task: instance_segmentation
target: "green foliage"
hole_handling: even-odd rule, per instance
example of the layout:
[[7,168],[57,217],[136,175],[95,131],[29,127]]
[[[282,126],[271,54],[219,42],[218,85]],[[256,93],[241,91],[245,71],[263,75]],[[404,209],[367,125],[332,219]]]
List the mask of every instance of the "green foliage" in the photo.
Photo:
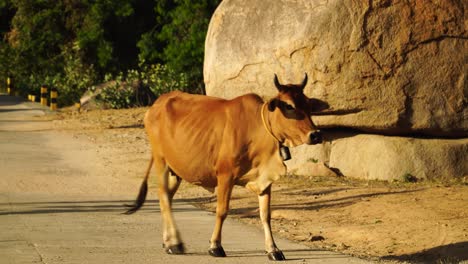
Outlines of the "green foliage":
[[11,60],[11,47],[2,42],[0,42],[0,91],[2,91],[6,92],[6,78],[11,75],[10,74],[9,67]]
[[58,89],[58,103],[60,106],[67,105],[71,105],[76,102],[78,102],[83,93],[96,82],[97,78],[94,69],[93,65],[88,65],[83,62],[80,55],[80,48],[76,45],[72,47],[64,47],[62,54],[64,61],[63,74],[58,74],[51,78],[49,77],[50,81],[46,83]]
[[[135,101],[134,96],[134,90],[130,82],[125,81],[121,72],[119,75],[114,78],[110,75],[106,75],[105,80],[107,81],[107,85],[100,92],[97,97],[97,99],[110,107],[116,109],[132,107]],[[113,79],[113,81],[110,80]]]
[[[187,0],[174,0],[172,1],[159,1],[156,7],[156,11],[159,21],[164,23],[159,33],[151,32],[142,36],[142,40],[139,42],[140,54],[140,59],[146,59],[150,60],[158,58],[168,65],[177,72],[185,72],[188,76],[190,86],[194,86],[195,92],[203,93],[203,67],[204,45],[205,38],[210,18],[220,0],[197,0],[193,1]],[[162,41],[165,44],[163,50],[150,50],[148,46]]]
[[[202,69],[203,65],[204,41],[210,17],[220,0],[163,0],[159,1],[137,0],[83,0],[41,0],[37,1],[17,0],[0,0],[0,88],[5,85],[6,76],[11,76],[21,94],[38,93],[40,85],[44,84],[57,88],[59,92],[59,105],[73,104],[87,89],[104,81],[104,75],[120,77],[124,83],[129,78],[138,79],[156,95],[176,89],[197,93],[203,93]],[[111,98],[111,94],[115,92],[117,97],[130,98],[129,91],[115,88],[113,92],[106,94],[106,98]],[[114,107],[132,106],[132,100],[117,99]]]
[[409,173],[405,173],[402,177],[403,182],[410,183],[414,183],[418,181],[418,178],[415,176]]
[[132,4],[133,1],[123,0],[110,1],[108,0],[96,0],[98,1],[86,2],[84,9],[88,11],[81,17],[81,23],[74,23],[72,26],[77,36],[77,42],[80,47],[88,56],[92,57],[99,67],[104,69],[112,63],[118,63],[118,60],[113,60],[114,49],[118,44],[113,42],[111,37],[106,36],[113,27],[122,27],[127,24],[125,19],[134,14],[134,10]]
[[183,73],[178,73],[166,65],[157,64],[153,64],[149,65],[142,64],[141,67],[140,77],[142,81],[143,85],[149,87],[152,92],[157,96],[170,91],[179,90],[183,91],[187,88],[188,84],[188,79],[187,74]]
[[60,45],[65,42],[68,34],[64,28],[61,11],[63,7],[60,1],[58,2],[52,0],[32,1],[12,1],[12,7],[17,11],[11,21],[11,25],[12,29],[6,35],[9,47],[10,59],[8,67],[8,71],[15,76],[17,87],[24,89],[25,85],[30,85],[32,79],[42,79],[49,75],[53,75],[60,70],[63,62],[60,57]]
[[147,87],[157,97],[164,93],[176,90],[184,90],[187,86],[187,78],[186,74],[182,73],[179,74],[165,65],[157,64],[148,65],[141,63],[139,70],[132,69],[127,71],[125,74],[121,72],[116,76],[112,76],[111,74],[107,74],[105,78],[106,84],[102,90],[103,91],[96,91],[94,87],[94,92],[98,92],[97,100],[111,108],[115,109],[132,107],[137,105],[136,94],[138,90]]

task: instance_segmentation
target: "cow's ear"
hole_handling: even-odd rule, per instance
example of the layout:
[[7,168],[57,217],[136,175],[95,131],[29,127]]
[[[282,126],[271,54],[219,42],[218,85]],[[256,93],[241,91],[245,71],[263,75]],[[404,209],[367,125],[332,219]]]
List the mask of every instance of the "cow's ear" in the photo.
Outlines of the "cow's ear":
[[278,105],[278,99],[273,99],[269,101],[268,106],[268,110],[271,112],[273,112]]

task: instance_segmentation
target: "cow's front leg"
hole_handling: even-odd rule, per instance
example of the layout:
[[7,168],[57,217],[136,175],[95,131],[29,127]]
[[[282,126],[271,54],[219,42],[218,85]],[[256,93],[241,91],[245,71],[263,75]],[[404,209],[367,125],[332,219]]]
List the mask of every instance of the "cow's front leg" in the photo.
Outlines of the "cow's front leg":
[[228,215],[229,205],[231,195],[233,187],[230,177],[225,177],[221,176],[218,180],[217,197],[216,220],[214,231],[211,238],[210,243],[210,248],[208,252],[211,256],[218,257],[226,257],[225,252],[221,244],[222,228],[224,221]]
[[260,216],[264,230],[265,236],[265,249],[270,260],[280,261],[285,260],[285,258],[281,250],[278,249],[275,243],[272,235],[271,226],[270,221],[271,223],[271,213],[270,209],[271,193],[271,184],[263,193],[259,195],[259,202]]

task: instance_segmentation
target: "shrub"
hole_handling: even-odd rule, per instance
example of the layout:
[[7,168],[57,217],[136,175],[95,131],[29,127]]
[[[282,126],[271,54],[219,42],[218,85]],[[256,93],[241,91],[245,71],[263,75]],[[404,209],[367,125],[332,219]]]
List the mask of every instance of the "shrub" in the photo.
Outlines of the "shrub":
[[58,90],[58,104],[61,106],[71,105],[79,101],[84,92],[96,82],[97,78],[93,65],[88,65],[83,62],[79,54],[80,52],[78,45],[73,47],[65,47],[61,55],[64,57],[64,65],[63,74],[56,74],[55,76],[46,78],[46,84],[50,85]]
[[[154,94],[154,98],[158,98],[161,94],[176,90],[180,90],[184,91],[187,87],[188,79],[186,74],[178,74],[167,66],[165,65],[157,64],[145,65],[144,63],[140,63],[140,70],[130,69],[125,74],[121,72],[115,77],[107,73],[104,80],[109,83],[100,91],[96,99],[109,107],[117,109],[133,107],[141,104],[137,99],[137,95],[140,90],[148,89]],[[146,103],[150,104],[153,102],[148,102]]]
[[124,108],[128,108],[133,106],[135,101],[134,96],[135,92],[132,86],[128,84],[128,82],[124,80],[122,72],[114,78],[110,74],[106,74],[105,80],[108,84],[99,93],[96,98],[97,100],[102,102],[106,105],[111,108],[117,109]]
[[409,173],[405,173],[402,177],[403,182],[412,183],[414,183],[418,181],[418,178],[415,176]]
[[166,65],[157,64],[145,65],[143,61],[140,65],[141,70],[140,73],[140,77],[144,86],[146,86],[157,96],[171,91],[178,90],[184,91],[187,87],[188,83],[188,78],[187,74],[181,73],[177,73],[171,68]]

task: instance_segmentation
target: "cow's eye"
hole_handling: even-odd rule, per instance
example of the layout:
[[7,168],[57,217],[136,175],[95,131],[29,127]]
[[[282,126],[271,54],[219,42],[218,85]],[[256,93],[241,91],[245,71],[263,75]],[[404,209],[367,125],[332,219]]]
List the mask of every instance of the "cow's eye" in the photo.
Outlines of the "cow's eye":
[[294,108],[292,105],[286,104],[285,107],[285,109],[290,111],[295,109]]

